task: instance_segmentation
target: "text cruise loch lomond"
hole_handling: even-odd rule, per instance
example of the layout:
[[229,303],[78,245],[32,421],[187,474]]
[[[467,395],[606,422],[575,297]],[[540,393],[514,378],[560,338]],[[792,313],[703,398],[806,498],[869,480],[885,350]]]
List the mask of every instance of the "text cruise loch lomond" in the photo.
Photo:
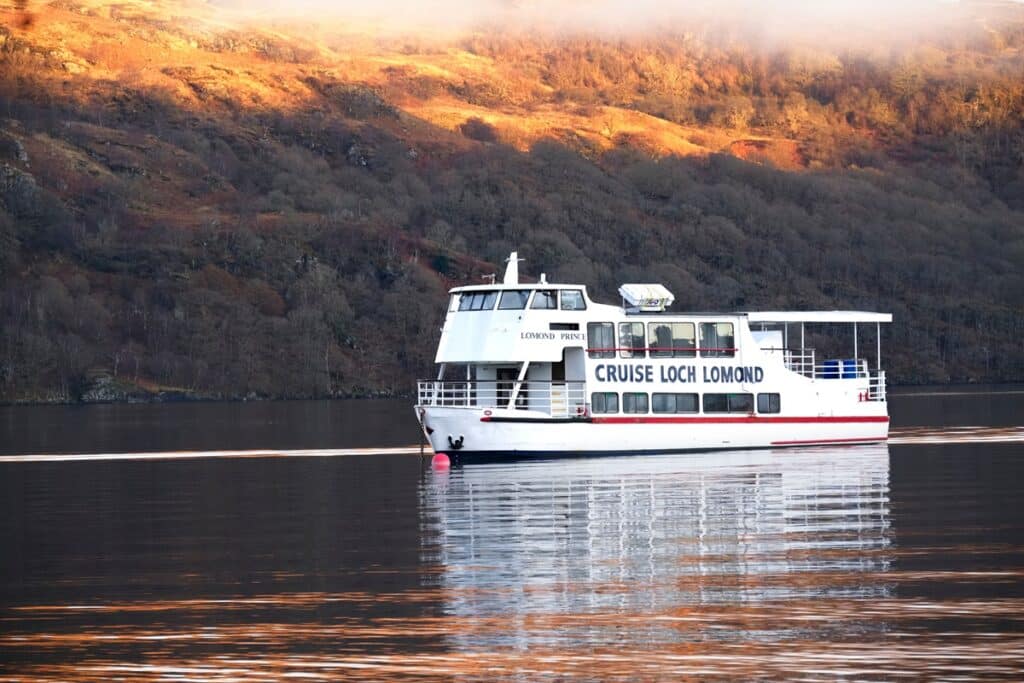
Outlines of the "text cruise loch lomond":
[[[888,439],[885,373],[880,369],[880,323],[891,323],[891,314],[852,311],[711,313],[666,312],[674,297],[662,285],[622,285],[623,306],[593,303],[584,286],[518,282],[518,255],[512,254],[502,283],[453,289],[436,356],[437,379],[418,382],[417,416],[434,452],[460,456],[616,454],[812,445],[877,443]],[[852,355],[823,358],[804,345],[805,324],[850,324]],[[857,325],[874,324],[875,368],[858,356]]]

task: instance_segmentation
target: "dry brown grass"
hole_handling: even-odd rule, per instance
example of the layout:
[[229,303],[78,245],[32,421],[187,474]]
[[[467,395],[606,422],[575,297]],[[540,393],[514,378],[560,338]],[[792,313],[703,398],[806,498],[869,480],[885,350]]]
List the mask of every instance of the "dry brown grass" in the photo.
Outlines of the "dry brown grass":
[[[542,138],[554,138],[602,151],[629,145],[653,156],[678,155],[687,156],[723,152],[787,169],[804,165],[793,141],[757,137],[725,129],[687,127],[626,108],[541,103],[552,89],[522,69],[453,47],[437,47],[410,54],[365,40],[358,51],[305,37],[331,34],[328,26],[304,32],[302,27],[240,25],[226,12],[216,12],[207,5],[192,1],[82,0],[74,5],[38,7],[31,30],[16,30],[20,38],[51,58],[19,68],[40,88],[82,104],[116,95],[119,89],[158,92],[180,105],[207,116],[227,117],[236,109],[276,110],[283,113],[324,106],[306,79],[363,85],[377,90],[408,116],[453,134],[444,139],[419,127],[415,131],[456,148],[478,142],[466,141],[459,132],[468,119],[477,118],[495,127],[501,141],[523,151]],[[18,9],[0,4],[0,21],[9,26],[16,25]],[[461,89],[483,90],[486,101],[468,102],[457,94]],[[403,82],[430,83],[426,96],[403,88]],[[412,121],[404,119],[394,132],[408,136]],[[299,56],[294,60],[280,59],[278,53]]]

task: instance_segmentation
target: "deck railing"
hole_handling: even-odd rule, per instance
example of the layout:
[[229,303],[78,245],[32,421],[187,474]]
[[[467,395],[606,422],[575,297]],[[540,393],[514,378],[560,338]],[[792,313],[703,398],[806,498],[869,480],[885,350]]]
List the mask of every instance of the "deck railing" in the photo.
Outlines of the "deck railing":
[[886,401],[886,372],[879,370],[869,374],[868,400],[875,401]]
[[775,353],[782,353],[786,368],[807,377],[813,378],[815,369],[815,353],[814,349],[795,350],[796,349],[782,349],[772,348],[763,350]]
[[853,359],[843,358],[818,360],[814,349],[798,349],[764,348],[763,351],[782,355],[786,368],[803,376],[814,379],[847,379],[868,378],[872,375],[866,359]]
[[782,355],[786,368],[811,379],[868,379],[868,392],[865,400],[886,401],[886,380],[884,371],[870,369],[866,359],[840,359],[816,360],[815,349],[799,349],[765,348],[764,351]]
[[554,417],[572,417],[585,415],[587,406],[586,386],[584,382],[549,381],[525,381],[521,383],[518,393],[515,393],[516,382],[511,380],[482,380],[448,381],[423,380],[418,382],[417,405],[465,408],[515,408],[542,412]]

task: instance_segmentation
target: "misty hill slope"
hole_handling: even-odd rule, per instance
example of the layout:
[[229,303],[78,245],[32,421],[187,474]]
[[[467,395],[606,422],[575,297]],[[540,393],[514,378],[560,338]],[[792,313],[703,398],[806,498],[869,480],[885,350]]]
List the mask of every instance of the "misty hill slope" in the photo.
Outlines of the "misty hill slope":
[[664,281],[682,308],[869,308],[894,311],[897,321],[884,341],[894,382],[1024,379],[1024,80],[1024,17],[1013,7],[982,8],[963,33],[891,49],[749,48],[696,31],[627,37],[479,31],[439,40],[401,35],[371,39],[351,26],[258,21],[201,2],[32,2],[29,15],[0,3],[0,320],[0,400],[92,400],[167,391],[200,396],[309,396],[408,391],[413,378],[429,371],[447,287],[477,280],[518,247],[528,272],[589,285],[595,295],[612,298],[620,281]]

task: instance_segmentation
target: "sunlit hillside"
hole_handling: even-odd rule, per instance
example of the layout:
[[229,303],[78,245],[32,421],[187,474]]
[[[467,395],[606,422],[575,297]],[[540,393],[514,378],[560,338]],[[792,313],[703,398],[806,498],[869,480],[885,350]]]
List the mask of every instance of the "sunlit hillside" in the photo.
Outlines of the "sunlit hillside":
[[446,288],[492,273],[509,250],[519,248],[529,273],[588,284],[595,295],[612,298],[620,281],[664,281],[683,308],[856,307],[894,311],[889,362],[895,382],[1024,380],[1024,10],[1000,3],[957,6],[953,30],[902,43],[851,46],[756,44],[697,23],[626,35],[483,25],[448,33],[382,30],[370,23],[304,15],[282,18],[198,1],[61,1],[0,3],[0,400],[96,400],[133,396],[311,396],[405,392],[430,366]]

